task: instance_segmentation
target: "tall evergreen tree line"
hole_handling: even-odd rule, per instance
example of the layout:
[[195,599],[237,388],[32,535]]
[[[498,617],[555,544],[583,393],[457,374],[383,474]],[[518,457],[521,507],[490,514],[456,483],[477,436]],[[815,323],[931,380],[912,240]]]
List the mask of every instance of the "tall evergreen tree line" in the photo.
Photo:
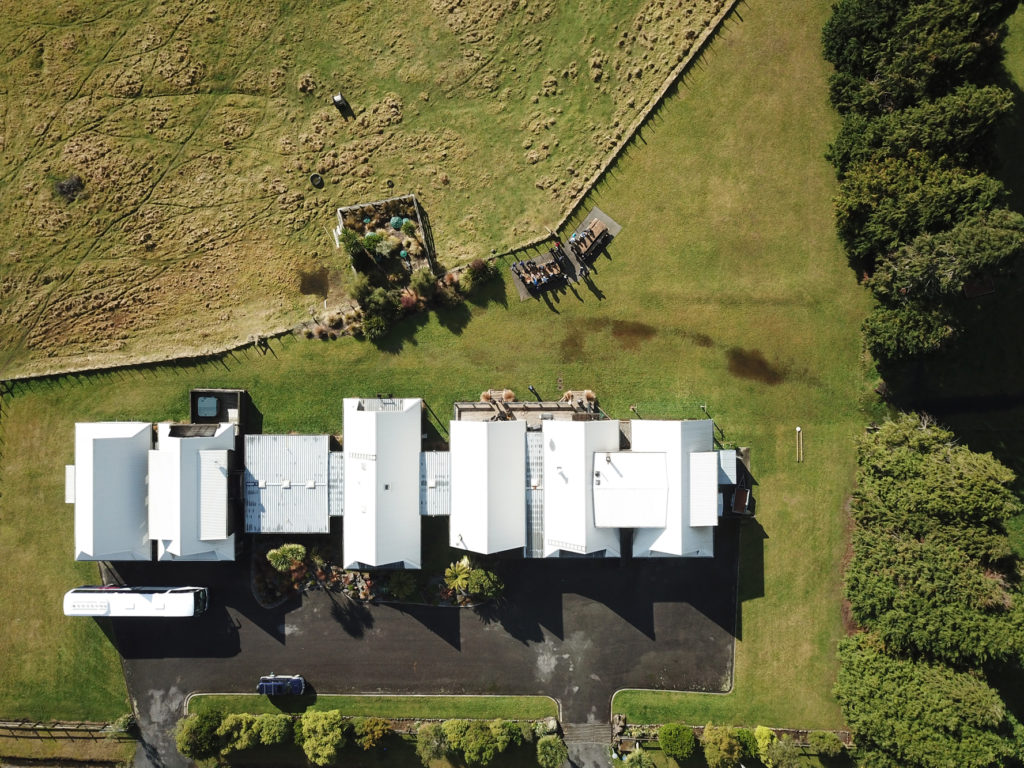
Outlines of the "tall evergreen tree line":
[[1003,76],[1002,60],[1007,18],[1017,9],[1018,0],[838,0],[823,31],[824,55],[835,68],[829,83],[831,103],[842,116],[842,128],[827,153],[841,183],[836,202],[837,227],[850,261],[879,302],[862,327],[867,345],[877,360],[902,361],[940,350],[962,331],[966,307],[963,288],[982,278],[997,278],[1009,272],[1024,254],[1024,218],[1006,207],[1007,189],[992,176],[994,131],[1014,108],[1013,93],[998,85]]
[[862,765],[880,768],[985,768],[1009,765],[1024,759],[1024,729],[1004,698],[1006,674],[1019,669],[1024,648],[1024,596],[1019,588],[1020,566],[1011,550],[1004,524],[1024,509],[1011,487],[1015,475],[989,454],[978,454],[957,443],[952,433],[918,416],[905,414],[863,437],[858,447],[859,474],[852,509],[856,526],[845,588],[853,618],[863,631],[840,643],[840,671],[835,691],[856,741]]

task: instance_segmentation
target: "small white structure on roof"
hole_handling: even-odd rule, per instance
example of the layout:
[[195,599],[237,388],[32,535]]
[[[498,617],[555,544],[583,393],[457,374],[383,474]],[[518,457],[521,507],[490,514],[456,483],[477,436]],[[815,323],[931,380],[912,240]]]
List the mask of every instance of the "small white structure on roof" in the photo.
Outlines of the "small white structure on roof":
[[232,424],[184,425],[161,423],[158,427],[158,447],[148,453],[149,487],[149,537],[158,541],[158,560],[179,561],[233,561],[235,557],[235,539],[228,529],[228,458],[235,446],[235,428]]
[[[331,508],[329,489],[329,435],[297,435],[251,434],[244,437],[245,529],[247,533],[329,533]],[[343,510],[339,508],[335,513],[340,516]]]
[[595,525],[599,527],[630,528],[656,528],[665,526],[667,515],[668,483],[665,453],[617,452],[597,452],[594,457],[593,484]]
[[719,462],[714,449],[713,422],[709,419],[688,421],[632,420],[631,425],[632,450],[639,452],[659,452],[665,454],[668,484],[667,517],[663,528],[643,528],[636,531],[632,553],[637,557],[666,556],[708,557],[714,556],[714,531],[718,521],[718,484]]
[[377,567],[392,565],[413,569],[420,568],[421,523],[420,518],[420,482],[421,402],[419,398],[397,399],[369,399],[345,398],[344,403],[344,512],[343,560],[346,568]]
[[557,556],[563,551],[578,554],[602,554],[612,557],[619,557],[619,530],[599,527],[595,524],[593,483],[594,457],[596,453],[619,451],[619,423],[615,421],[567,421],[551,420],[543,423],[544,457],[544,497],[543,508],[544,530],[543,557]]
[[451,547],[487,554],[524,547],[526,543],[526,421],[452,421],[450,425],[451,511],[449,525],[449,543]]
[[148,529],[146,472],[147,456],[153,441],[152,424],[140,422],[107,422],[103,423],[80,423],[75,426],[75,465],[67,466],[65,472],[65,501],[75,504],[75,559],[117,561],[152,560],[152,550]]

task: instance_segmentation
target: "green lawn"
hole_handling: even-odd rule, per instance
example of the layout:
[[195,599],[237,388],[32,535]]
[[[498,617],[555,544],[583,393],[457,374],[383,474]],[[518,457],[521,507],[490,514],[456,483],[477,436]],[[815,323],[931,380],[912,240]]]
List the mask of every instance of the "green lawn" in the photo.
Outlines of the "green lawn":
[[226,714],[235,713],[263,714],[268,713],[337,710],[348,716],[378,716],[397,719],[414,719],[418,718],[449,719],[455,718],[484,719],[534,720],[558,716],[558,707],[552,699],[539,696],[356,696],[318,695],[311,702],[305,697],[297,697],[295,701],[273,700],[263,695],[222,695],[202,694],[189,699],[188,713],[197,713],[214,709]]
[[[0,652],[20,661],[0,682],[0,715],[94,716],[123,708],[123,692],[115,659],[97,626],[61,617],[59,597],[65,588],[94,578],[71,563],[72,511],[62,500],[63,464],[71,461],[73,422],[98,419],[181,419],[187,417],[187,390],[194,386],[246,387],[263,413],[265,431],[341,431],[343,397],[381,392],[423,397],[446,425],[453,399],[476,398],[482,389],[509,386],[525,397],[529,383],[550,398],[569,388],[593,388],[611,417],[628,418],[633,403],[642,417],[699,417],[704,403],[733,443],[751,446],[759,526],[747,528],[742,551],[741,634],[736,646],[735,689],[728,695],[642,694],[616,700],[633,720],[721,721],[819,728],[840,726],[840,711],[831,694],[840,621],[840,563],[844,548],[844,504],[853,479],[853,441],[864,420],[857,406],[866,389],[858,328],[869,301],[850,273],[833,231],[830,202],[835,182],[821,154],[836,125],[825,101],[825,68],[818,55],[818,34],[830,4],[825,0],[799,5],[769,0],[740,7],[707,54],[600,186],[593,200],[625,226],[592,277],[603,301],[583,285],[565,294],[549,309],[541,302],[520,303],[509,284],[463,309],[408,319],[380,349],[351,339],[323,342],[289,338],[273,342],[271,355],[248,350],[194,366],[156,366],[17,386],[2,422],[0,546],[9,566],[0,571],[0,621],[19,629],[2,633]],[[800,424],[806,437],[805,463],[794,462],[794,428]],[[495,208],[500,210],[503,191],[495,187]]]

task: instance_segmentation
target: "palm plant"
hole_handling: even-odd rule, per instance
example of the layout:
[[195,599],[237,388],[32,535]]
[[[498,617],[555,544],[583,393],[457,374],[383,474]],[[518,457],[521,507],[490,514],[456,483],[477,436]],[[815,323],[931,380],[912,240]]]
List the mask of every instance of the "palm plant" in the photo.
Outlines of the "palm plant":
[[462,595],[466,594],[468,589],[470,572],[472,570],[468,556],[465,556],[459,560],[450,564],[448,568],[446,568],[444,578],[446,586],[455,593]]

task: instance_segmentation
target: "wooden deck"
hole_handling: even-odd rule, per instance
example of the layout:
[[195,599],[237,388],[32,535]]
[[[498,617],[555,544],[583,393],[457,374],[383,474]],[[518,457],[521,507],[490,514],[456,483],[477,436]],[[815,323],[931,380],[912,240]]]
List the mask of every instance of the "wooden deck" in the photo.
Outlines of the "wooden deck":
[[[568,281],[578,283],[589,268],[587,262],[593,260],[621,230],[621,226],[596,206],[583,218],[573,234],[578,238],[582,238],[582,234],[589,229],[592,233],[589,238],[583,239],[579,255],[566,242],[559,242],[559,255],[563,263],[562,273]],[[523,279],[510,268],[511,277],[521,301],[532,299],[539,299],[542,292],[551,288],[540,290],[531,290]],[[557,260],[548,251],[532,260],[539,266],[544,266]],[[565,264],[570,265],[571,269],[564,269]],[[553,242],[550,250],[554,249]]]

